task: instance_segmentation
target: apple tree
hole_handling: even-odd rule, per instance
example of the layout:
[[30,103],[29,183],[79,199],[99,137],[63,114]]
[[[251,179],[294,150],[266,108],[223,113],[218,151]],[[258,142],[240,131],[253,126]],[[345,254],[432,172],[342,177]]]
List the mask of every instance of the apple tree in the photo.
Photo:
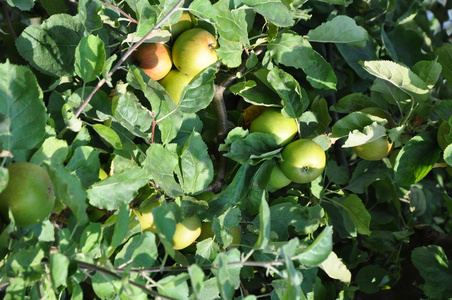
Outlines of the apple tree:
[[[0,19],[0,180],[0,293],[4,299],[447,299],[452,297],[452,130],[452,36],[452,2],[439,0],[232,0],[2,0]],[[35,190],[24,180],[12,178],[8,168],[22,161],[43,167],[52,182],[43,188],[54,196],[53,212],[33,225],[18,222],[15,192]],[[149,69],[158,68],[159,62],[166,63],[164,78],[151,79]],[[38,201],[22,207],[28,214],[43,209]]]

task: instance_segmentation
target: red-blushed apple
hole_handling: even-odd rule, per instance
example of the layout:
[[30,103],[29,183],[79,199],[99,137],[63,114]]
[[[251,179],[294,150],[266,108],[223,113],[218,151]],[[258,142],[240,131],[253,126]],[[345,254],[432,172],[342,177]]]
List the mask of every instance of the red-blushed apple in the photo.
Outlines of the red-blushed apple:
[[250,128],[250,132],[258,132],[269,133],[274,135],[279,146],[280,145],[284,145],[294,138],[298,130],[298,126],[296,120],[292,118],[286,118],[281,112],[281,108],[267,108],[264,112],[251,122]]
[[182,72],[188,75],[194,76],[204,69],[217,61],[218,57],[216,53],[217,41],[213,35],[205,29],[199,28],[192,28],[182,33],[175,41],[172,48],[172,57],[174,66]]
[[286,177],[296,183],[307,183],[312,181],[321,175],[325,167],[326,161],[326,156],[324,151],[318,144],[311,140],[307,139],[301,139],[291,142],[285,146],[281,153],[282,159],[280,163],[280,168]]
[[179,104],[181,95],[184,87],[192,80],[194,76],[187,75],[183,73],[176,69],[172,69],[164,78],[159,81],[159,82],[165,89],[170,96],[176,104]]
[[168,46],[164,44],[158,43],[147,43],[139,46],[131,55],[131,63],[141,68],[148,76],[154,80],[159,80],[166,76],[171,70],[173,65],[172,63],[171,52]]

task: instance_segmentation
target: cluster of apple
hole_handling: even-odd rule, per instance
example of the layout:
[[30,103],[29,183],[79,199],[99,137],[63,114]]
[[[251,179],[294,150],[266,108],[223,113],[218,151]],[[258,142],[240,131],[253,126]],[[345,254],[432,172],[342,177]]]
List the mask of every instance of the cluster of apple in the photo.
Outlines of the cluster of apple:
[[161,43],[145,43],[139,46],[131,55],[131,63],[139,67],[152,79],[158,81],[165,89],[176,104],[179,104],[181,94],[184,87],[199,73],[204,69],[217,61],[218,57],[216,53],[217,41],[213,35],[208,31],[202,28],[193,28],[194,24],[194,16],[185,10],[179,21],[168,28],[171,32],[173,42],[171,46]]
[[[215,235],[212,229],[212,222],[207,221],[203,223],[197,215],[193,215],[176,224],[172,241],[172,245],[175,250],[179,250],[186,249],[194,244],[195,241],[201,241],[208,238],[214,238]],[[135,208],[134,212],[138,219],[139,220],[142,231],[149,231],[157,233],[157,229],[154,220],[153,210],[163,204],[160,200],[159,200],[148,203],[143,202],[139,208]],[[236,246],[241,243],[241,230],[239,226],[230,229],[233,238],[231,245]]]
[[286,186],[292,182],[299,183],[307,183],[312,181],[321,175],[325,167],[326,161],[326,156],[324,150],[316,143],[309,139],[301,139],[293,140],[298,130],[298,125],[295,119],[285,117],[278,108],[267,108],[250,123],[250,132],[260,132],[274,134],[277,144],[284,147],[281,153],[282,160],[273,168],[268,185],[274,190],[276,190]]

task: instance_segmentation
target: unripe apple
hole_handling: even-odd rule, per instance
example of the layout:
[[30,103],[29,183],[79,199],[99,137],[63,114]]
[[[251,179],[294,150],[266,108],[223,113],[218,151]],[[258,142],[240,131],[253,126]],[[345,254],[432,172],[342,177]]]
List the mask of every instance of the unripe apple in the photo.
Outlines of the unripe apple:
[[176,104],[180,104],[180,98],[184,87],[190,83],[194,76],[187,75],[183,73],[176,69],[172,69],[164,78],[159,81],[159,82],[165,89],[170,96]]
[[[389,142],[388,136],[383,136],[371,142],[358,146],[352,147],[353,152],[361,158],[365,160],[379,160],[383,158],[388,156],[391,152],[394,144]],[[390,114],[382,109],[374,107],[369,107],[361,110],[361,112],[376,116],[381,118],[385,118],[388,122],[385,124],[385,128],[389,129],[394,127],[395,123]]]
[[8,220],[8,211],[11,210],[16,226],[31,226],[39,223],[49,216],[52,212],[55,204],[55,196],[51,180],[46,170],[37,164],[26,162],[18,162],[7,166],[9,178],[6,188],[0,194],[0,212],[4,220]]
[[194,216],[185,219],[181,222],[176,224],[176,226],[172,242],[173,248],[176,250],[180,250],[185,248],[189,246],[200,236],[201,232],[201,222],[198,216],[194,215]]
[[[201,233],[197,241],[201,241],[208,238],[212,238],[216,237],[212,229],[212,222],[208,221],[204,222],[202,222],[201,229]],[[231,227],[230,231],[232,235],[232,240],[231,245],[236,246],[240,244],[241,242],[241,230],[240,226],[237,226],[232,228]]]
[[326,161],[326,156],[324,151],[318,144],[311,140],[305,139],[301,139],[294,141],[285,146],[281,153],[282,160],[279,166],[286,177],[296,183],[307,183],[312,181],[321,175],[325,167]]
[[268,182],[268,187],[269,191],[275,191],[280,189],[290,184],[292,181],[288,178],[284,174],[279,166],[280,165],[275,165],[271,173],[270,178]]
[[268,108],[255,119],[252,122],[250,126],[250,132],[258,132],[269,133],[273,134],[276,138],[278,145],[284,145],[288,143],[297,134],[298,128],[296,120],[291,118],[286,118],[281,112],[280,108]]
[[131,55],[131,63],[141,68],[148,76],[154,80],[159,80],[166,76],[170,71],[172,67],[172,63],[171,52],[169,48],[165,44],[155,43],[147,43],[139,46]]
[[157,232],[157,228],[154,222],[154,217],[152,211],[154,208],[158,207],[162,204],[162,200],[157,200],[145,205],[142,207],[137,208],[133,210],[139,220],[142,231],[150,231],[155,233]]
[[201,28],[192,28],[182,33],[175,41],[172,48],[172,57],[175,67],[185,74],[193,76],[197,75],[202,70],[216,62],[218,59],[216,52],[217,42],[214,36],[206,30]]

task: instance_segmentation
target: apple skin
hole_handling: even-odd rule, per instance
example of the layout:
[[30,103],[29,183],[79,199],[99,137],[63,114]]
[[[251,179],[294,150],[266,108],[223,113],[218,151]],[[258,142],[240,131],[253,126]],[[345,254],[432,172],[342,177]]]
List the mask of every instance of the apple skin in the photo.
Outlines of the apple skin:
[[154,222],[154,217],[152,211],[154,208],[159,207],[162,203],[161,199],[148,204],[143,207],[137,208],[132,211],[136,214],[136,215],[140,223],[140,224],[142,231],[150,231],[155,233],[157,232],[157,228]]
[[280,165],[275,165],[275,166],[272,170],[268,184],[268,190],[272,192],[280,189],[288,185],[292,182],[289,178],[286,177],[279,166]]
[[187,75],[183,73],[176,69],[172,69],[164,78],[159,81],[159,82],[165,89],[177,106],[180,102],[180,98],[184,87],[189,84],[189,82],[195,77],[193,76]]
[[449,134],[451,129],[449,124],[447,121],[443,121],[440,125],[437,132],[437,138],[438,144],[442,150],[445,150],[446,148],[449,144],[446,140],[445,137],[446,136]]
[[320,176],[325,168],[326,160],[326,156],[324,151],[318,144],[311,140],[305,139],[300,139],[292,142],[285,146],[281,153],[282,157],[282,160],[280,164],[280,168],[286,177],[296,183],[308,183]]
[[51,180],[46,170],[40,166],[36,164],[28,162],[18,162],[11,164],[7,167],[9,175],[9,180],[5,189],[0,194],[0,212],[4,220],[9,220],[8,214],[9,206],[14,217],[15,225],[20,227],[31,226],[39,223],[49,216],[52,212],[55,205],[55,196]]
[[218,57],[215,50],[218,45],[217,41],[211,33],[201,28],[192,28],[182,33],[175,41],[172,48],[172,57],[174,66],[182,72],[188,75],[194,76],[204,69],[217,61]]
[[[371,142],[358,146],[352,147],[353,152],[359,157],[365,160],[376,161],[384,158],[388,156],[391,152],[393,148],[393,143],[390,143],[387,136],[383,136]],[[390,114],[386,111],[382,109],[374,107],[370,107],[361,110],[361,112],[376,116],[381,118],[385,118],[388,122],[386,123],[385,128],[389,129],[394,127],[396,125]]]
[[296,123],[295,119],[287,118],[282,114],[280,108],[267,108],[264,112],[251,122],[250,128],[250,132],[257,132],[270,133],[275,135],[278,145],[284,145],[293,139],[296,134],[298,130],[297,121]]
[[201,222],[198,216],[194,215],[194,216],[185,219],[181,222],[176,224],[176,226],[172,242],[173,248],[176,250],[180,250],[185,248],[189,246],[200,236],[201,232]]
[[173,65],[172,63],[171,52],[169,48],[165,44],[155,43],[146,43],[141,45],[132,53],[130,58],[132,64],[136,65],[142,69],[148,76],[154,80],[159,80],[166,76],[171,70]]

